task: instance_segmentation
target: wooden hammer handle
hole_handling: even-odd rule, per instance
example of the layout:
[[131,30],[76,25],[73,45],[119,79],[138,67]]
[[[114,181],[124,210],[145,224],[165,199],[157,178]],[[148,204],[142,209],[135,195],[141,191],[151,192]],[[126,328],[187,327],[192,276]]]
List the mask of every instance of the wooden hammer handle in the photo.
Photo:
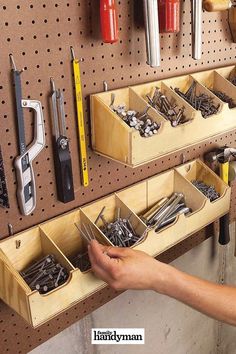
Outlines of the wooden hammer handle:
[[203,3],[203,7],[206,11],[210,12],[223,11],[228,10],[232,5],[231,1],[229,0],[204,0]]

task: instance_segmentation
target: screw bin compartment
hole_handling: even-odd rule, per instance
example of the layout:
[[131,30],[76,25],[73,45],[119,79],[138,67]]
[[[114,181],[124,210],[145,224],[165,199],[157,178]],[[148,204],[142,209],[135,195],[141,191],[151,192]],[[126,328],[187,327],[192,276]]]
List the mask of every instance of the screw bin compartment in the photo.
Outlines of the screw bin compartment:
[[82,231],[84,223],[89,229],[90,232],[92,227],[93,234],[100,243],[106,244],[105,240],[101,236],[92,223],[85,218],[81,213],[79,209],[77,210],[66,214],[59,219],[57,218],[54,219],[41,225],[41,230],[47,234],[60,250],[67,258],[71,264],[74,270],[76,266],[73,262],[74,257],[79,254],[87,252],[87,241],[82,237],[80,232],[76,226],[77,223]]
[[[147,138],[140,136],[140,132],[130,127],[110,108],[111,100],[111,94],[115,94],[115,105],[125,104],[128,109],[137,111],[138,112],[144,112],[147,107],[147,103],[143,100],[138,98],[132,90],[128,88],[111,91],[91,96],[92,142],[93,149],[100,154],[104,155],[128,165],[137,165],[152,158],[155,158],[157,152],[151,147],[155,146],[155,142],[159,142],[162,140],[161,135],[163,128],[164,118],[151,109],[148,113],[153,121],[160,125],[160,127],[157,134]],[[141,145],[143,149],[143,153],[140,155],[133,146],[134,144],[139,146]]]
[[[111,196],[104,198],[92,203],[93,206],[89,205],[82,208],[81,211],[91,221],[95,224],[96,220],[96,227],[98,231],[99,231],[101,235],[110,245],[114,245],[110,239],[104,234],[103,229],[106,223],[113,223],[117,219],[118,211],[119,209],[119,217],[126,220],[128,219],[131,224],[133,229],[141,242],[143,242],[143,240],[146,236],[146,226],[138,216],[115,194],[111,195]],[[102,210],[103,220],[100,218],[98,219],[99,214]]]
[[[192,77],[208,89],[210,90],[219,91],[223,93],[229,97],[232,98],[234,104],[236,105],[236,87],[229,81],[220,74],[220,70],[219,72],[215,70],[211,71],[213,70],[202,73],[197,73],[192,75]],[[226,111],[228,109],[233,109],[236,107],[230,108],[228,104],[223,101],[222,100],[224,106],[225,106]]]
[[[91,272],[85,274],[81,273],[79,269],[75,269],[57,246],[44,232],[39,226],[0,242],[0,297],[34,327],[36,327],[42,324],[58,314],[76,302],[84,298],[85,294],[88,296],[96,290],[105,284],[96,278]],[[29,265],[49,254],[53,254],[58,262],[69,271],[69,278],[64,284],[46,294],[41,294],[37,291],[32,291],[20,275],[19,272],[23,270]],[[16,242],[20,242],[20,246],[16,249]]]
[[[132,167],[136,167],[151,161],[157,158],[179,150],[187,146],[191,146],[217,135],[235,128],[236,122],[234,115],[234,110],[229,109],[228,105],[222,101],[204,86],[204,77],[211,77],[211,72],[215,84],[219,90],[225,90],[229,93],[231,85],[233,89],[231,93],[234,95],[235,90],[232,84],[227,85],[224,80],[219,78],[219,74],[224,77],[230,74],[235,67],[232,67],[205,71],[199,74],[181,76],[122,89],[108,92],[91,95],[92,144],[93,148],[96,153],[100,154]],[[139,132],[132,129],[115,113],[110,109],[111,99],[111,94],[115,92],[116,98],[116,104],[125,103],[130,109],[134,109],[138,111],[143,111],[147,105],[146,95],[151,93],[156,86],[160,88],[164,95],[176,101],[180,108],[185,107],[184,113],[189,121],[174,127],[159,113],[155,109],[151,108],[148,112],[156,122],[160,123],[161,126],[156,135],[146,138],[140,136]],[[203,93],[213,98],[213,102],[220,108],[217,114],[209,115],[204,119],[200,111],[196,110],[173,90],[177,87],[185,93],[195,78],[197,82],[196,87],[197,93]],[[214,72],[220,73],[215,75]]]
[[[181,166],[176,169],[184,178],[191,182],[194,180],[202,181],[207,185],[215,187],[216,191],[219,195],[219,198],[211,202],[207,197],[206,205],[213,214],[217,213],[221,216],[227,213],[227,210],[229,210],[230,204],[230,197],[231,191],[227,184],[216,174],[205,164],[199,159],[185,164]],[[221,202],[224,201],[224,203]]]
[[[0,242],[0,298],[34,327],[41,325],[77,303],[82,302],[86,298],[97,292],[107,284],[100,280],[90,271],[83,273],[79,269],[74,267],[68,259],[81,250],[85,250],[87,246],[83,243],[80,233],[74,225],[90,224],[97,239],[105,245],[112,245],[99,228],[103,225],[103,221],[99,219],[97,225],[93,224],[102,208],[106,206],[103,214],[107,222],[113,222],[119,207],[121,218],[130,218],[133,227],[138,235],[145,235],[141,243],[134,245],[134,249],[145,251],[151,256],[155,256],[165,251],[212,222],[228,212],[230,204],[230,188],[199,159],[155,176],[129,187],[61,216],[59,216],[36,227],[25,231]],[[41,294],[37,291],[32,291],[23,279],[19,272],[35,261],[48,254],[54,254],[56,259],[67,269],[70,275],[66,283],[46,294]],[[140,216],[163,197],[170,196],[173,192],[184,193],[186,205],[192,209],[192,213],[185,215],[179,215],[173,223],[162,229],[157,233],[152,229],[146,234],[146,226]],[[209,184],[214,184],[220,197],[212,203],[197,189],[192,185],[191,180],[198,178]]]

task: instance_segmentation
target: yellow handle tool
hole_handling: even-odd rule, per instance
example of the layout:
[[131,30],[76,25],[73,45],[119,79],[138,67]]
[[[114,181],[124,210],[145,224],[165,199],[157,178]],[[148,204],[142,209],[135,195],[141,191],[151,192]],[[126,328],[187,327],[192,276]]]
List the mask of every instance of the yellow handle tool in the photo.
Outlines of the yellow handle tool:
[[76,101],[77,115],[78,123],[79,145],[80,143],[80,158],[81,168],[82,182],[83,186],[87,187],[89,185],[88,166],[86,143],[84,124],[83,106],[82,97],[82,91],[81,80],[80,69],[79,60],[75,58],[75,55],[73,47],[71,47],[71,52],[73,64],[74,78],[75,87]]
[[229,0],[204,0],[203,3],[203,7],[206,11],[210,12],[223,11],[227,10],[232,6],[232,2]]
[[220,166],[220,176],[223,181],[228,184],[229,182],[229,163],[228,161],[224,163],[221,163]]

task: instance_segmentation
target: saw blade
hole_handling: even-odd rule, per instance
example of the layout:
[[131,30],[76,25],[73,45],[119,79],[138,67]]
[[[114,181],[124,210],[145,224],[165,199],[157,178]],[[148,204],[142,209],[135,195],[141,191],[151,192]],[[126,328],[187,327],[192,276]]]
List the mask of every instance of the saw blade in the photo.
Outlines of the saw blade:
[[0,206],[4,207],[5,208],[10,208],[9,201],[8,193],[7,188],[5,172],[4,167],[3,159],[2,155],[1,146],[0,149]]

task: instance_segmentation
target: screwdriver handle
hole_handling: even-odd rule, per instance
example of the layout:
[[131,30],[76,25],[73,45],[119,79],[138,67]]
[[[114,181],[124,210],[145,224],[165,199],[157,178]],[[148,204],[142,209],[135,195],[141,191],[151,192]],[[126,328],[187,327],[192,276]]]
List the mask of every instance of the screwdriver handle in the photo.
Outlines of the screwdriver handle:
[[222,245],[227,245],[230,241],[229,224],[229,214],[227,214],[220,218],[220,228],[219,239],[219,243]]
[[159,29],[160,33],[178,33],[180,30],[180,0],[159,0],[158,2],[159,16]]
[[231,1],[229,0],[203,0],[203,7],[206,11],[210,12],[223,11],[228,10],[232,5]]
[[118,41],[118,17],[116,8],[116,4],[115,0],[100,0],[100,9],[101,29],[102,37],[104,42],[107,43],[114,43]]

